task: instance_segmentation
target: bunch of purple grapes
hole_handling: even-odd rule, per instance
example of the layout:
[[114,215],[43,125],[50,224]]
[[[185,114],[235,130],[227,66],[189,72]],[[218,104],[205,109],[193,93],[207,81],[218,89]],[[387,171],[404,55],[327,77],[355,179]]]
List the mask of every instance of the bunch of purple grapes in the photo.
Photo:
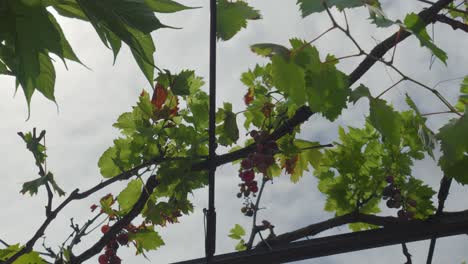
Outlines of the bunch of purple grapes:
[[388,208],[400,209],[397,213],[399,219],[405,220],[409,220],[414,219],[414,211],[409,211],[410,207],[415,208],[417,204],[415,200],[409,198],[405,198],[402,194],[400,188],[398,188],[394,182],[394,176],[387,176],[385,181],[389,184],[383,189],[382,195],[384,200],[387,200],[386,204]]

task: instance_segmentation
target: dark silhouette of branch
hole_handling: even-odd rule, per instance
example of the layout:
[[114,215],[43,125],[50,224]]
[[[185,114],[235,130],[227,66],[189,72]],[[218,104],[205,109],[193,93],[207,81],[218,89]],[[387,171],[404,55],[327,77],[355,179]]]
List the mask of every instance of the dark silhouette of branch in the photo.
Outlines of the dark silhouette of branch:
[[[438,206],[437,210],[436,215],[441,215],[443,211],[445,204],[445,202],[448,196],[452,181],[452,178],[447,178],[449,177],[444,176],[441,180],[440,186],[438,194]],[[436,241],[436,237],[432,237],[430,243],[427,260],[426,262],[427,264],[431,264],[432,262],[435,247]]]
[[[402,222],[402,221],[395,217],[387,216],[380,216],[365,214],[357,212],[335,217],[318,223],[312,224],[308,226],[293,231],[278,235],[274,238],[266,241],[272,246],[282,244],[286,244],[309,236],[313,236],[330,229],[340,226],[353,223],[365,223],[383,227],[394,226]],[[265,246],[263,241],[257,244],[257,247]]]
[[158,182],[155,175],[151,175],[148,179],[139,198],[135,204],[129,212],[110,227],[109,231],[104,234],[95,244],[78,256],[71,258],[71,263],[74,264],[82,263],[93,256],[99,253],[110,240],[116,237],[116,235],[136,217],[140,214],[144,207],[151,194],[153,193],[154,189],[158,184]]
[[449,25],[455,30],[459,29],[464,31],[468,33],[468,25],[464,23],[440,14],[436,16],[436,20],[438,21]]
[[246,245],[247,250],[251,249],[252,247],[253,242],[256,235],[260,230],[258,226],[256,224],[257,215],[259,208],[260,201],[263,193],[264,188],[269,179],[263,176],[261,186],[253,209],[254,211],[252,223],[252,228],[251,232],[250,237]]
[[406,245],[406,243],[402,243],[402,249],[403,253],[407,259],[406,263],[404,264],[412,264],[412,260],[411,257],[412,255],[410,254]]
[[[427,239],[433,236],[441,237],[450,236],[468,233],[468,210],[459,212],[443,213],[442,215],[428,219],[424,221],[418,220],[407,221],[399,220],[397,225],[390,225],[386,227],[372,230],[355,232],[312,239],[277,245],[271,248],[265,247],[258,247],[252,250],[218,255],[213,258],[212,264],[236,264],[281,263],[326,256],[343,253],[398,244],[423,240]],[[205,258],[178,262],[176,264],[206,264]]]
[[[448,6],[443,8],[449,10],[456,12],[457,12],[468,15],[468,11],[455,8]],[[426,0],[417,0],[417,1],[428,4],[433,5],[434,3],[434,2]]]

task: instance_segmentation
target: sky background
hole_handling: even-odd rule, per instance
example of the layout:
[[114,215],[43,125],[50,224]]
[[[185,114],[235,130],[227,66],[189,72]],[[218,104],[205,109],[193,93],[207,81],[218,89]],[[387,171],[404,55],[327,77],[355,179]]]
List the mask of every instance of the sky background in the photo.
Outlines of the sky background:
[[[55,63],[57,74],[55,94],[59,108],[38,93],[33,96],[31,117],[27,122],[27,106],[21,90],[14,97],[14,79],[0,75],[0,156],[3,161],[0,198],[2,209],[1,213],[0,238],[10,243],[26,243],[44,219],[45,192],[42,188],[35,197],[19,194],[22,183],[37,178],[37,172],[32,156],[16,133],[29,131],[34,127],[47,130],[48,167],[54,174],[59,185],[69,193],[76,188],[87,189],[102,180],[97,165],[97,160],[119,134],[112,125],[120,114],[131,109],[142,89],[151,89],[133,59],[127,47],[123,48],[114,67],[112,52],[103,45],[92,27],[88,24],[71,19],[59,18],[59,22],[77,55],[92,71],[69,61],[67,71],[62,63]],[[310,41],[332,25],[325,14],[316,14],[302,19],[294,0],[282,1],[253,0],[248,3],[261,11],[263,19],[249,22],[248,27],[227,42],[218,42],[218,104],[228,101],[234,104],[234,112],[244,110],[242,98],[247,89],[239,80],[241,72],[267,61],[250,52],[249,45],[265,42],[277,43],[288,46],[288,39],[296,37]],[[166,15],[158,15],[164,24],[184,28],[180,30],[162,29],[153,33],[156,46],[155,62],[158,66],[176,72],[187,68],[206,78],[208,74],[208,1],[188,0],[181,3],[204,8]],[[267,219],[275,225],[275,232],[279,234],[330,218],[332,214],[323,211],[325,198],[317,189],[317,181],[310,172],[296,184],[291,183],[285,174],[266,187],[261,205],[267,209],[260,211],[258,220]],[[432,87],[442,80],[461,77],[467,74],[468,53],[464,52],[468,44],[468,35],[444,25],[434,26],[436,44],[449,53],[448,66],[436,61],[429,72],[430,54],[412,37],[398,45],[395,60],[398,67],[408,75]],[[140,256],[134,256],[134,249],[120,248],[117,254],[127,263],[168,263],[204,256],[203,208],[207,207],[207,188],[194,191],[195,213],[182,217],[181,223],[159,230],[167,245],[148,254],[149,261]],[[216,176],[217,242],[217,254],[234,251],[235,241],[226,236],[236,223],[249,228],[252,220],[240,213],[241,201],[235,197],[238,190],[237,166],[227,165],[218,168]],[[301,138],[328,144],[336,140],[338,126],[362,126],[368,109],[368,100],[361,100],[354,106],[350,106],[336,122],[332,123],[315,114],[302,128]],[[46,244],[55,248],[72,232],[69,226],[71,216],[80,224],[92,217],[88,207],[109,192],[117,194],[126,184],[120,183],[91,196],[87,200],[74,202],[64,209],[46,231]],[[400,245],[302,261],[301,263],[405,263]],[[348,14],[352,34],[366,51],[395,31],[396,27],[378,30],[369,23],[367,9],[352,9]],[[423,112],[446,110],[439,101],[421,88],[405,82],[384,96],[399,109],[409,109],[402,99],[405,92],[409,93]],[[438,240],[433,263],[460,263],[468,258],[468,240],[465,235]],[[400,77],[380,64],[376,65],[354,85],[363,83],[370,87],[372,94],[377,95]],[[315,43],[323,57],[329,52],[341,56],[353,54],[357,51],[341,32],[333,31]],[[414,164],[414,176],[424,180],[436,190],[442,174],[433,159],[425,159]],[[390,18],[403,20],[405,13],[420,11],[425,5],[415,1],[388,1],[382,1],[383,8]],[[446,205],[447,210],[461,210],[466,208],[467,192],[461,185],[454,183]],[[414,263],[425,263],[429,241],[407,244]],[[441,83],[437,88],[452,103],[456,102],[460,80]],[[341,62],[338,67],[346,73],[351,72],[363,58],[351,58]],[[429,118],[428,125],[436,131],[450,116],[440,115]],[[74,250],[78,255],[101,235],[96,231]],[[340,227],[320,234],[331,235],[348,231],[346,227]],[[397,212],[383,209],[382,215],[395,215]],[[39,239],[36,249],[43,250]],[[335,12],[338,21],[343,22],[342,17]],[[88,263],[98,263],[95,257]],[[238,127],[244,127],[240,118]]]

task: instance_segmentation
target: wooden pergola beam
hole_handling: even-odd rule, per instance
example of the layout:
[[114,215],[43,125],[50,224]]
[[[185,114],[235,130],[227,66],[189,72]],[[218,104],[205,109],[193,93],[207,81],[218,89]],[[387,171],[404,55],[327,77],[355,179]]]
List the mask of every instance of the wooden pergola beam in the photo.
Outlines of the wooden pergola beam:
[[[468,234],[468,215],[467,211],[455,214],[446,214],[436,219],[431,219],[424,221],[411,221],[390,227],[366,231],[355,232],[289,243],[284,245],[275,245],[270,249],[266,247],[258,248],[248,251],[230,253],[214,256],[210,263],[217,264],[242,264],[275,263],[283,263],[344,253],[392,245],[429,239],[436,237],[444,237],[464,234]],[[203,264],[207,263],[205,258],[196,259],[174,263],[175,264]]]

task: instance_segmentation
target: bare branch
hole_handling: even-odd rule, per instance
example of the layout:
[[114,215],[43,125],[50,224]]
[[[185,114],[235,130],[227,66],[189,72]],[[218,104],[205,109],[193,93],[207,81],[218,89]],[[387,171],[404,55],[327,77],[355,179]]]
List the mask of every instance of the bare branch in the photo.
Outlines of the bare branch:
[[403,253],[407,259],[406,263],[404,264],[412,264],[412,260],[411,257],[412,255],[410,254],[406,245],[406,243],[402,243],[402,249]]
[[468,33],[468,25],[459,21],[456,20],[448,17],[440,14],[436,16],[436,20],[442,23],[449,25],[455,30],[459,29],[464,31]]

